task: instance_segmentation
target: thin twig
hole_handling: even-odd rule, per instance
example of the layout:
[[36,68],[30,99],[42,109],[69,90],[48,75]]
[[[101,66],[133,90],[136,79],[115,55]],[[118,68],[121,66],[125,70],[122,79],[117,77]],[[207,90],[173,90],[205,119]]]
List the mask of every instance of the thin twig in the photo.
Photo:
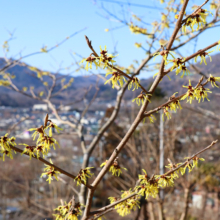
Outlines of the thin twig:
[[[182,167],[183,167],[197,156],[202,153],[208,150],[209,149],[219,141],[217,140],[214,141],[208,146],[200,151],[196,153],[190,157],[184,162],[176,168],[173,169],[169,171],[162,175],[161,176],[168,176],[174,172],[178,170]],[[97,215],[99,213],[104,212],[120,203],[127,200],[128,199],[137,195],[137,193],[135,192],[126,197],[117,201],[102,208],[97,210],[90,213],[90,216],[95,214]],[[157,179],[158,181],[160,177]]]
[[[48,166],[54,167],[54,169],[67,176],[73,179],[77,178],[76,177],[75,175],[69,173],[53,164],[44,159],[40,157],[39,158],[33,157],[33,158],[42,162],[45,164],[50,165]],[[28,156],[30,155],[27,153],[23,153],[23,150],[20,149],[16,147],[11,145],[10,148],[17,152],[22,153]],[[81,183],[87,186],[88,188],[92,188],[92,186],[86,183],[87,184],[84,184],[83,182]]]

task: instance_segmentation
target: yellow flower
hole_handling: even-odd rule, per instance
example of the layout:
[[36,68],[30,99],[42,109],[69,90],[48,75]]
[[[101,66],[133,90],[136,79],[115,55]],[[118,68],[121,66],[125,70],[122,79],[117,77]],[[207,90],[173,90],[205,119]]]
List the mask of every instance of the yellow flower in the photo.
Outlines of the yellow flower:
[[178,75],[182,70],[183,72],[183,73],[181,77],[182,78],[185,74],[186,72],[186,75],[190,74],[189,70],[186,68],[185,63],[185,58],[179,58],[172,60],[168,63],[173,62],[173,66],[171,67],[171,71],[176,68],[176,75]]
[[85,70],[86,68],[87,72],[89,69],[92,69],[92,63],[94,63],[96,67],[97,70],[98,66],[100,66],[100,64],[96,61],[98,58],[92,56],[88,56],[90,57],[83,59],[84,60],[80,61],[79,65],[80,64],[84,62],[86,62]]
[[111,204],[117,201],[117,198],[115,197],[109,197],[108,199],[110,200],[110,204]]
[[165,28],[170,28],[169,22],[167,22],[163,21],[161,26],[163,30]]
[[61,212],[58,214],[53,214],[56,218],[56,220],[65,220],[63,219],[72,220],[78,220],[78,216],[81,215],[82,215],[82,211],[80,207],[83,206],[79,203],[76,203],[73,207],[72,201],[71,201],[67,204],[65,201],[65,205],[59,206],[55,209],[53,210],[56,211]]
[[[112,175],[116,176],[120,176],[121,173],[122,175],[122,171],[121,169],[127,170],[126,168],[122,167],[119,166],[118,158],[116,158],[113,163],[110,167],[109,171],[113,174]],[[108,160],[105,161],[105,162],[100,165],[100,167],[101,167],[105,166]]]
[[[43,170],[47,172],[42,173],[41,177],[45,175],[49,176],[48,177],[48,178],[49,179],[45,180],[49,182],[49,185],[53,179],[52,177],[54,177],[58,182],[58,176],[56,175],[60,174],[60,172],[55,170],[56,169],[52,166],[48,165],[45,164],[46,168]],[[50,158],[50,163],[53,164],[52,160]]]
[[179,14],[177,14],[174,16],[176,20],[177,19],[179,18]]
[[192,87],[191,82],[189,79],[189,85],[187,86],[183,86],[183,87],[188,89],[187,93],[180,99],[182,100],[187,99],[187,102],[190,102],[191,105],[192,101],[193,100],[196,98],[197,100],[197,92],[196,94],[195,89],[196,88]]
[[213,77],[210,73],[210,77],[208,79],[209,83],[210,81],[213,88],[215,85],[216,87],[220,87],[216,84],[216,80],[218,82],[220,82],[220,77]]
[[[8,134],[7,132],[4,136],[0,137],[0,152],[2,155],[1,157],[0,155],[0,159],[5,160],[5,156],[10,157],[8,158],[13,159],[13,153],[12,155],[13,149],[12,151],[11,146],[15,146],[16,144],[15,142],[16,138],[14,137],[9,138],[8,135]],[[16,151],[13,152],[16,153]]]
[[169,107],[170,106],[166,106],[164,107],[163,108],[163,112],[162,119],[164,122],[164,116],[166,116],[168,120],[171,119],[171,113],[168,111]]
[[192,32],[194,32],[193,25],[193,20],[190,16],[186,21],[184,25],[182,27],[182,31],[185,35],[186,33],[186,28],[189,27],[191,28]]
[[70,208],[71,204],[69,201],[68,205],[65,201],[64,204],[65,205],[61,205],[59,206],[55,209],[53,210],[55,211],[59,211],[61,215],[62,214],[64,216],[67,214]]
[[140,43],[135,43],[135,45],[138,49],[139,48],[143,45]]
[[[191,172],[193,168],[192,164],[188,161],[186,165],[184,166],[186,167],[181,167],[180,170],[181,174],[184,175],[186,171],[186,168],[188,168],[188,171]],[[186,157],[186,159],[187,159],[187,158]]]
[[147,29],[136,26],[138,25],[133,25],[132,21],[129,25],[129,28],[132,33],[139,34],[145,34],[146,36],[147,32]]
[[2,155],[0,158],[1,159],[4,161],[5,161],[5,155],[11,159],[13,159],[13,157],[12,150],[10,149],[3,149],[5,150],[1,149],[0,152]]
[[[198,11],[190,16],[190,19],[192,19],[192,26],[196,25],[197,23],[197,27],[196,31],[197,31],[201,28],[199,27],[203,28],[206,23],[206,17],[210,14],[208,13],[213,14],[205,9],[200,8]],[[187,21],[189,19],[188,17]],[[194,31],[193,29],[192,31]]]
[[201,62],[200,63],[201,65],[204,61],[205,65],[207,65],[207,63],[205,57],[205,56],[209,56],[210,60],[211,63],[212,59],[210,55],[208,54],[214,51],[204,52],[206,51],[202,52],[194,58],[195,62],[197,62],[197,59],[199,55],[201,58]]
[[50,120],[50,124],[45,128],[48,129],[49,129],[49,136],[52,137],[52,130],[53,128],[56,129],[56,130],[59,134],[62,129],[63,131],[63,129],[59,127],[51,121]]
[[33,140],[35,140],[36,136],[39,135],[38,139],[42,138],[44,134],[44,130],[42,125],[41,127],[37,128],[32,128],[27,131],[36,131],[32,134]]
[[219,39],[218,44],[216,48],[216,52],[217,51],[219,50],[220,52],[220,41]]
[[65,219],[70,220],[78,220],[78,216],[77,218],[78,214],[76,210],[74,210],[70,211],[67,215],[67,218]]
[[161,18],[162,21],[166,21],[167,17],[163,12]]
[[5,150],[3,149],[8,149],[8,150],[10,149],[10,145],[15,146],[16,144],[15,142],[16,138],[14,137],[9,138],[8,135],[8,133],[4,134],[6,135],[0,137],[0,143],[1,149]]
[[23,92],[26,92],[28,88],[26,87],[24,87],[22,88]]
[[112,74],[112,77],[110,79],[106,80],[107,81],[103,84],[107,84],[109,82],[113,83],[112,84],[112,88],[116,87],[114,86],[118,86],[122,87],[124,83],[125,81],[126,83],[126,80],[120,73],[116,72],[110,72],[106,73],[106,76],[110,75],[108,74]]
[[41,137],[43,138],[38,139],[37,144],[38,144],[42,145],[47,153],[50,151],[50,147],[53,147],[55,151],[56,147],[55,149],[55,144],[58,145],[59,149],[60,147],[59,143],[54,139],[54,138],[46,136]]
[[47,50],[47,46],[45,46],[41,48],[40,51],[45,53],[49,52]]
[[37,146],[34,148],[34,152],[36,155],[38,159],[40,157],[40,153],[42,153],[43,157],[43,159],[46,154],[47,156],[47,151],[46,151],[44,146],[41,145]]
[[193,162],[193,163],[192,167],[195,168],[193,167],[198,167],[198,161],[200,160],[201,161],[205,161],[205,159],[204,158],[200,158],[196,156],[192,158]]
[[144,184],[139,185],[135,187],[135,190],[137,190],[138,195],[143,196],[145,195],[145,199],[148,199],[149,195],[150,196],[154,198],[156,198],[158,194],[159,190],[158,192],[158,184],[156,180],[154,178],[153,180],[149,180],[149,182]]
[[176,70],[176,75],[178,75],[182,70],[183,72],[181,76],[182,79],[185,74],[187,75],[190,74],[189,70],[187,69],[185,65],[180,65]]
[[66,217],[61,214],[53,214],[53,215],[55,218],[55,220],[61,220],[66,219],[64,218]]
[[141,179],[140,184],[147,184],[149,179],[149,178],[146,171],[143,169],[141,170],[145,173],[142,175],[141,176],[139,173],[138,178],[140,181]]
[[134,14],[131,16],[134,17],[137,21],[141,21],[141,19]]
[[218,5],[216,4],[214,0],[210,3],[210,9],[213,10],[217,9]]
[[159,175],[155,175],[155,178],[158,179],[158,186],[163,188],[171,186],[169,187],[172,187],[174,186],[174,182],[171,176]]
[[136,98],[132,100],[132,102],[137,101],[135,102],[139,105],[138,106],[142,103],[143,104],[145,100],[149,100],[147,101],[151,102],[149,98],[148,97],[149,93],[148,95],[141,93],[141,94],[136,97]]
[[[124,201],[120,203],[115,206],[116,211],[118,212],[120,216],[125,216],[129,214],[133,210],[135,211],[137,207],[140,208],[139,203],[140,203],[139,200],[139,196],[134,196],[130,198],[125,201]],[[121,194],[121,198],[124,198],[128,196],[133,193],[131,190],[127,190],[129,191],[124,191],[122,195]]]
[[160,45],[162,46],[166,45],[168,41],[163,39],[160,39],[159,42]]
[[[183,163],[179,163],[177,164],[169,164],[166,166],[165,167],[169,169],[171,172],[174,168],[175,169]],[[173,180],[179,177],[178,175],[179,173],[179,169],[175,171],[170,174],[170,175]]]
[[196,89],[196,91],[195,91],[197,95],[196,98],[197,96],[198,103],[200,103],[201,99],[203,99],[203,103],[205,98],[209,101],[210,101],[208,98],[208,93],[212,93],[207,87],[206,89],[203,87],[198,88],[200,89]]
[[151,115],[148,116],[148,118],[150,121],[150,123],[154,123],[154,120],[156,120],[155,116],[151,114]]
[[134,90],[139,88],[140,86],[140,81],[137,77],[133,77],[131,81],[128,86],[129,91],[132,87],[133,85],[133,90],[131,91],[135,91]]
[[18,144],[21,145],[25,145],[26,147],[25,148],[21,154],[21,155],[25,153],[29,154],[30,157],[30,161],[32,157],[36,157],[35,156],[34,152],[35,146],[31,146],[26,144]]
[[160,52],[156,52],[153,56],[154,56],[154,61],[156,57],[160,55],[162,56],[165,62],[165,66],[168,62],[167,60],[169,53],[171,55],[173,59],[175,59],[174,55],[172,53],[176,54],[174,53],[176,52],[165,50],[164,50]]
[[75,182],[75,180],[77,181],[77,185],[81,185],[83,183],[84,185],[87,181],[87,178],[91,178],[93,174],[94,173],[91,173],[90,169],[94,168],[92,167],[86,167],[85,169],[81,169],[79,172],[79,173],[74,180]]
[[[179,100],[176,100],[172,102],[169,104],[169,109],[172,111],[176,112],[177,109],[182,109],[181,105]],[[170,100],[175,99],[175,95],[177,92],[173,94],[170,98]]]
[[104,64],[103,69],[104,69],[109,66],[108,65],[110,62],[112,66],[113,66],[113,65],[116,61],[113,60],[113,58],[117,57],[112,55],[113,54],[108,54],[107,52],[106,45],[103,51],[100,45],[100,52],[101,55],[102,56],[98,57],[100,64],[102,63]]

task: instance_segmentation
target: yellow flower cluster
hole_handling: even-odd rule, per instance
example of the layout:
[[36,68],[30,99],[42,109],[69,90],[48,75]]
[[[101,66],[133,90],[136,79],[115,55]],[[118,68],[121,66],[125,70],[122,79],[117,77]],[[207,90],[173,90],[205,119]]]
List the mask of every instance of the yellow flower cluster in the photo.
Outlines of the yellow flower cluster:
[[213,14],[205,9],[200,9],[195,13],[194,13],[188,17],[185,23],[182,27],[183,34],[184,33],[186,33],[186,28],[189,27],[191,28],[192,32],[196,31],[194,30],[194,25],[197,25],[196,32],[197,31],[201,28],[203,28],[206,23],[206,17],[210,14],[208,13]]
[[[37,136],[38,136],[38,138],[36,142],[36,146],[32,146],[25,144],[19,144],[25,146],[25,148],[22,154],[26,153],[29,154],[30,158],[35,157],[39,158],[42,155],[44,158],[50,151],[50,150],[52,146],[55,150],[55,146],[56,144],[59,148],[60,147],[58,142],[53,138],[52,137],[52,129],[54,129],[59,133],[62,129],[60,128],[50,120],[48,120],[49,124],[45,129],[43,126],[42,126],[38,128],[32,128],[28,130],[30,131],[34,131],[34,133],[32,135],[34,141]],[[49,134],[48,136],[47,134],[47,130]]]
[[[135,211],[137,207],[140,208],[139,203],[139,196],[136,195],[118,204],[114,207],[120,216],[124,216],[123,217],[129,214],[133,210]],[[130,191],[124,191],[121,196],[121,200],[122,199],[134,193],[132,190],[128,190]],[[117,198],[113,197],[109,197],[110,202],[111,204],[117,201]]]
[[[197,166],[199,160],[204,161],[204,159],[196,156],[192,158],[193,164],[191,163],[189,158],[184,158],[188,160],[189,161],[186,161],[183,167],[178,167],[182,165],[182,163],[175,164],[171,164],[171,163],[166,166],[169,170],[168,172],[162,175],[153,175],[150,179],[147,173],[144,169],[141,170],[145,173],[140,175],[139,176],[139,183],[135,188],[135,192],[137,192],[137,194],[141,196],[145,196],[145,199],[148,199],[150,195],[151,197],[156,198],[159,192],[159,188],[172,187],[174,186],[174,180],[178,178],[179,176],[179,171],[183,176],[185,173],[187,168],[189,173],[190,172],[191,172],[193,168]],[[111,202],[116,202],[112,200]]]
[[32,71],[36,72],[38,78],[43,78],[41,77],[49,75],[49,72],[45,71],[43,71],[37,68],[32,66],[28,66],[28,68]]
[[90,169],[94,168],[92,167],[86,167],[85,169],[81,169],[79,172],[79,173],[74,180],[75,182],[75,180],[77,181],[77,185],[81,185],[83,183],[84,185],[87,181],[87,178],[92,178],[90,177],[94,174],[92,173],[91,173]]
[[[173,180],[179,177],[179,172],[181,168],[171,173],[170,176]],[[171,164],[169,164],[166,166],[164,166],[170,170],[172,170],[176,168],[180,165],[181,165],[181,163],[175,164],[169,163]]]
[[[15,142],[16,138],[14,137],[9,138],[8,135],[8,134],[3,135],[5,136],[0,137],[0,159],[5,160],[5,156],[10,157],[8,158],[13,159],[13,149],[12,151],[11,146],[15,146],[16,144]],[[14,153],[16,153],[15,150]]]
[[176,59],[175,59],[169,62],[169,63],[172,62],[173,62],[173,66],[171,67],[171,71],[175,69],[176,69],[176,75],[177,75],[181,72],[183,72],[181,76],[181,79],[186,73],[186,75],[190,74],[189,70],[186,68],[185,63],[185,59],[183,58],[178,58]]
[[10,86],[11,83],[7,80],[0,80],[0,86],[2,86],[6,87]]
[[58,211],[60,213],[54,214],[53,214],[56,219],[54,220],[78,220],[78,216],[82,215],[81,205],[82,206],[80,203],[72,204],[71,200],[68,204],[65,201],[65,205],[58,206],[54,211]]
[[152,196],[154,198],[157,196],[158,192],[158,184],[154,177],[153,178],[149,178],[145,170],[143,169],[141,170],[145,173],[143,175],[139,175],[139,181],[140,181],[139,185],[135,187],[135,191],[139,194],[137,195],[145,196],[146,200],[149,196]]
[[145,28],[137,27],[139,26],[135,25],[131,22],[129,25],[129,28],[132,33],[139,34],[145,34],[146,36],[147,32],[147,29]]
[[83,59],[79,64],[84,63],[82,62],[86,62],[86,64],[85,68],[88,72],[89,69],[92,69],[92,64],[94,63],[96,67],[96,69],[99,67],[103,66],[103,70],[104,69],[109,66],[107,65],[112,65],[116,62],[112,59],[116,57],[116,56],[111,55],[113,54],[108,54],[107,52],[106,45],[104,50],[103,51],[100,45],[100,54],[102,54],[98,57],[96,57],[92,56],[93,52],[88,58]]
[[162,117],[163,121],[164,120],[164,116],[166,116],[168,120],[171,119],[171,115],[170,111],[176,112],[179,108],[181,110],[182,108],[180,102],[181,101],[177,99],[176,101],[175,99],[174,101],[175,97],[175,94],[177,93],[175,93],[170,97],[170,101],[171,100],[174,100],[173,102],[170,103],[163,107],[163,112],[164,110]]
[[[111,75],[111,77],[107,80],[106,80],[105,84],[111,82],[112,86],[112,88],[118,87],[122,87],[127,81],[124,75],[129,74],[135,69],[134,65],[131,65],[127,68],[119,68],[126,71],[126,74],[120,73],[120,71],[112,71],[113,67],[113,65],[115,62],[115,60],[113,58],[117,57],[110,54],[107,53],[106,45],[103,51],[100,45],[100,56],[97,55],[97,53],[95,57],[93,53],[87,58],[83,59],[80,63],[86,62],[85,70],[86,69],[87,70],[92,69],[92,64],[94,63],[96,67],[96,70],[99,66],[100,67],[104,69],[107,68],[108,72],[107,72],[105,77],[108,77],[106,76]],[[133,86],[133,92],[136,88],[137,90],[140,86],[140,81],[137,77],[133,77],[132,79],[129,77],[127,77],[131,79],[131,81],[128,85],[128,89],[131,89]],[[135,45],[138,47],[141,47],[141,44],[136,43]],[[143,30],[142,29],[138,30],[143,32]]]
[[202,87],[204,86],[200,86],[197,88],[192,87],[191,82],[189,79],[189,85],[187,86],[182,86],[188,89],[187,93],[180,99],[183,100],[187,99],[187,102],[190,102],[190,105],[194,99],[198,100],[198,102],[199,104],[202,98],[204,102],[205,97],[209,102],[210,100],[208,98],[208,93],[213,93],[207,88]]
[[98,58],[100,65],[99,65],[100,67],[102,63],[103,65],[103,69],[106,69],[104,68],[108,67],[109,62],[113,67],[113,65],[116,61],[113,60],[113,58],[117,57],[112,55],[113,54],[108,54],[107,52],[106,45],[103,51],[100,45],[100,54],[101,54],[99,58],[98,56]]
[[[113,174],[112,175],[116,176],[120,176],[122,174],[122,170],[121,169],[127,170],[126,168],[122,167],[120,167],[118,160],[118,158],[116,158],[113,163],[110,167],[109,171]],[[105,166],[108,160],[107,160],[101,164],[100,167],[101,167]]]
[[[47,165],[45,163],[46,168],[43,170],[46,172],[42,173],[41,177],[42,177],[46,175],[49,177],[47,178],[49,179],[45,180],[49,182],[49,185],[53,179],[52,177],[54,177],[58,182],[58,176],[56,175],[60,174],[60,172],[56,170],[55,169],[53,166]],[[50,158],[50,163],[53,164],[52,160]]]

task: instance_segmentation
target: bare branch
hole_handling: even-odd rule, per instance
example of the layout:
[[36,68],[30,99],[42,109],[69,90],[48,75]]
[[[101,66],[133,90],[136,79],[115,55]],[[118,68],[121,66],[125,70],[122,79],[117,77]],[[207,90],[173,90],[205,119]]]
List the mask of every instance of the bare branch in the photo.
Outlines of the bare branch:
[[[54,167],[54,169],[69,177],[73,179],[77,178],[76,177],[75,175],[69,173],[53,164],[40,157],[39,158],[33,157],[33,158],[42,162],[45,164],[50,165],[48,166]],[[22,153],[28,156],[30,155],[27,153],[23,153],[23,150],[20,149],[11,145],[10,148],[17,152]],[[85,185],[89,188],[92,188],[92,186],[88,184],[83,184]]]

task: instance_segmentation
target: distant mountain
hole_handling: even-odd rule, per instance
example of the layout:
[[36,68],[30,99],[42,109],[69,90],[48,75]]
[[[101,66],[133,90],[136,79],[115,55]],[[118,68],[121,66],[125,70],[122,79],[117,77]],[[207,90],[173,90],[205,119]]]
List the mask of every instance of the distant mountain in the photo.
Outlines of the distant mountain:
[[[86,90],[88,90],[92,85],[92,87],[86,96],[87,101],[92,99],[96,91],[95,87],[97,82],[98,77],[94,75],[90,76],[80,76],[74,77],[74,81],[71,87],[64,91],[60,94],[53,98],[53,102],[57,104],[66,104],[76,102],[83,99]],[[6,72],[15,75],[15,79],[13,79],[18,88],[28,87],[34,86],[38,92],[42,91],[44,88],[41,81],[36,77],[36,73],[32,71],[25,65],[20,63],[6,70]],[[1,86],[0,89],[0,106],[26,107],[30,107],[34,104],[39,102],[23,95]],[[183,84],[187,85],[189,80],[185,78],[187,77],[180,78],[180,76],[175,76],[175,72],[168,75],[172,78],[171,82],[166,76],[164,79],[159,85],[162,91],[166,91],[166,95],[171,95],[175,92],[179,90],[179,92],[183,91],[182,86]],[[98,83],[99,91],[97,97],[99,103],[108,103],[114,100],[117,90],[112,88],[108,85],[104,85],[104,81],[100,78]],[[208,75],[209,73],[220,76],[220,54],[216,54],[218,55],[212,56],[212,62],[210,63],[208,57],[207,59],[208,65],[196,65],[200,70]],[[141,80],[141,84],[147,89],[153,81],[153,77]],[[138,95],[138,91],[133,92],[127,91],[124,98],[129,99],[133,98],[134,95]],[[190,76],[191,80],[197,82],[200,75],[197,74],[196,75],[192,69]],[[0,58],[0,69],[6,65],[6,61],[2,58]],[[48,76],[44,76],[44,80],[50,84],[50,80]],[[58,86],[55,87],[55,91],[59,91],[60,87],[59,83],[60,79],[58,81]],[[57,77],[62,78],[62,74],[58,74]],[[71,78],[68,75],[66,82]]]

